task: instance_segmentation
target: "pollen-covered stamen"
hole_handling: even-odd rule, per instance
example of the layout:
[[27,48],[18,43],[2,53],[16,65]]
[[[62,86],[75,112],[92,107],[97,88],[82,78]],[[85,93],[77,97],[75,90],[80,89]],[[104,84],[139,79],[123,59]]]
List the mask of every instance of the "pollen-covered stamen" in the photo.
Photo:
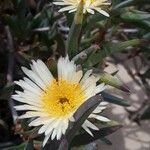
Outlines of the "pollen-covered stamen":
[[69,100],[66,98],[60,98],[59,101],[63,106],[64,103],[68,103],[69,105]]
[[77,109],[85,100],[85,94],[80,83],[76,84],[77,83],[72,83],[68,81],[61,79],[59,80],[53,80],[49,87],[47,88],[46,93],[44,93],[42,97],[43,109],[51,116],[60,117],[64,117],[67,115],[74,113]]
[[70,104],[68,99],[64,97],[65,98],[61,98],[60,97],[59,102],[62,106],[62,111],[64,111],[65,106],[64,105],[65,103]]

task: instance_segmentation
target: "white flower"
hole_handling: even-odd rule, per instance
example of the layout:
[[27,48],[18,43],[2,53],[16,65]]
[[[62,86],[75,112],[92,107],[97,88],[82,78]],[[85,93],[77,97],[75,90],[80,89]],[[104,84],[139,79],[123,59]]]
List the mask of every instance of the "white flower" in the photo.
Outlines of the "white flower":
[[[90,12],[88,13],[94,14],[94,12],[95,10],[100,13],[108,17],[109,17],[109,15],[106,11],[102,10],[101,6],[111,5],[110,4],[107,0],[83,0],[83,5],[84,3],[83,9],[83,13]],[[57,0],[56,2],[52,2],[56,5],[58,5],[65,6],[58,11],[60,12],[69,11],[69,13],[76,11],[81,0]]]
[[[40,60],[34,61],[33,59],[31,66],[31,70],[24,67],[22,67],[23,72],[27,75],[23,80],[15,81],[15,83],[22,87],[23,91],[16,91],[15,90],[16,94],[11,96],[13,99],[24,104],[15,106],[16,111],[26,111],[26,113],[18,117],[21,119],[26,118],[33,118],[29,125],[30,126],[41,126],[38,132],[40,134],[45,133],[45,138],[43,143],[43,147],[51,136],[52,141],[55,137],[58,141],[64,133],[65,135],[66,129],[67,131],[69,121],[74,121],[73,115],[79,107],[84,102],[91,97],[100,92],[105,88],[104,84],[96,85],[98,78],[94,77],[91,70],[87,71],[83,77],[83,71],[76,71],[77,68],[73,61],[69,61],[68,57],[64,58],[61,57],[58,61],[57,67],[58,75],[58,79],[55,79],[45,64]],[[108,121],[110,120],[97,114],[106,108],[107,103],[102,101],[89,117],[90,118],[94,118],[103,121]],[[93,124],[90,121],[86,120],[82,126],[88,133],[92,135],[92,134],[89,128],[96,130],[99,129]]]

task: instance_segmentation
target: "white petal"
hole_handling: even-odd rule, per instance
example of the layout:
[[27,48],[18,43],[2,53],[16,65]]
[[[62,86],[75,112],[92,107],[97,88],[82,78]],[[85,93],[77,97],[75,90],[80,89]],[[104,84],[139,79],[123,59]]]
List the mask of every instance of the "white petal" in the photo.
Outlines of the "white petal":
[[43,112],[27,111],[29,112],[26,112],[25,114],[18,117],[20,119],[26,118],[39,117],[39,116],[42,117],[47,117],[49,115]]
[[57,138],[56,136],[57,140],[60,140],[62,133],[62,126],[60,126],[57,131]]
[[110,121],[108,118],[101,116],[93,114],[92,114],[88,117],[90,118],[94,118],[101,121],[106,122]]
[[99,93],[103,91],[104,89],[105,91],[105,87],[106,88],[104,83],[101,84],[96,87],[96,93]]
[[55,119],[53,122],[49,123],[48,129],[45,131],[45,135],[48,135],[53,129],[58,128],[56,127],[60,125],[58,124],[60,124],[62,120],[60,119]]
[[39,89],[33,87],[26,82],[22,80],[18,80],[20,81],[14,81],[14,83],[18,85],[24,89],[25,89],[36,94],[42,93],[41,92],[41,90],[37,90]]
[[57,5],[61,5],[61,6],[65,5],[69,5],[67,3],[63,2],[53,2],[53,4]]
[[45,90],[46,86],[40,78],[36,73],[24,67],[22,67],[23,72],[32,80],[40,87],[44,90]]
[[40,111],[44,110],[40,107],[33,106],[29,105],[17,105],[19,106],[14,106],[14,107],[17,111],[30,110]]
[[56,137],[57,131],[58,130],[54,129],[51,136],[51,140],[55,140],[53,139]]
[[75,122],[75,120],[73,116],[72,116],[68,119],[72,122]]
[[98,105],[103,106],[105,106],[109,104],[108,102],[102,102]]
[[77,8],[70,10],[69,13],[75,12],[77,9]]
[[51,134],[47,135],[44,139],[43,143],[43,147],[44,147],[48,140]]
[[76,66],[73,61],[69,61],[69,60],[68,56],[64,58],[60,57],[62,58],[59,58],[57,66],[58,70],[58,77],[59,79],[63,79],[67,81],[71,82],[73,77],[74,77],[74,74],[76,74]]
[[39,104],[37,101],[37,103],[33,101],[29,101],[28,99],[25,99],[21,97],[18,95],[13,95],[11,96],[12,98],[13,99],[20,102],[28,104],[35,106],[37,106],[38,108]]
[[66,120],[62,120],[62,127],[63,125],[62,130],[62,132],[64,135],[68,127],[68,123],[69,123],[68,119],[64,119]]
[[75,6],[67,6],[65,7],[60,9],[59,12],[69,11],[70,10],[75,9]]
[[52,75],[45,64],[40,60],[37,60],[37,62],[33,61],[32,60],[33,65],[31,65],[32,70],[37,73],[40,78],[44,83],[44,84],[49,85],[52,80],[54,79]]
[[74,83],[79,83],[79,82],[81,79],[83,75],[83,71],[79,70],[81,71],[79,71],[75,73],[74,74],[72,77],[71,81]]
[[97,127],[89,121],[87,119],[84,123],[85,126],[90,128],[94,130],[99,130],[99,128]]
[[87,12],[88,12],[92,14],[94,14],[94,11],[93,10],[88,8],[87,10],[86,8]]
[[38,118],[34,120],[31,122],[30,122],[29,126],[38,126],[44,124],[45,124],[49,121],[49,117],[41,117],[39,118]]
[[83,83],[88,79],[92,72],[92,70],[88,70],[84,75],[81,81],[81,83]]
[[94,9],[100,13],[107,17],[109,17],[109,14],[105,11],[100,8],[96,7],[92,8]]
[[35,89],[40,92],[42,92],[42,90],[38,87],[40,86],[38,86],[33,82],[29,79],[25,77],[24,76],[24,81],[29,84],[29,85]]
[[90,130],[87,126],[83,124],[82,127],[84,130],[92,136],[93,136],[92,132]]
[[103,110],[107,107],[100,106],[96,108],[92,113],[99,113],[103,111],[101,110]]
[[41,134],[45,132],[51,123],[51,122],[55,121],[55,118],[51,118],[53,119],[50,119],[46,122],[48,123],[46,123],[39,129],[38,133]]

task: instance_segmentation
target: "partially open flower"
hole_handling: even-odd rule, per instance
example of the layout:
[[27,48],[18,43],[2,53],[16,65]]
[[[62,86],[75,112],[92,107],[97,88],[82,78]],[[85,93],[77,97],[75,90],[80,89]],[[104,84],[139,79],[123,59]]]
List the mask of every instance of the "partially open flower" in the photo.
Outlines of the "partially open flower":
[[[30,126],[41,126],[38,132],[40,134],[45,133],[45,138],[43,143],[43,147],[46,143],[50,136],[52,141],[55,137],[58,141],[64,133],[65,135],[66,129],[67,131],[69,121],[74,121],[73,115],[76,111],[86,100],[100,92],[105,88],[104,84],[96,85],[96,83],[99,79],[91,74],[92,72],[91,70],[87,71],[83,77],[83,71],[77,71],[77,68],[73,61],[69,61],[68,57],[62,58],[62,57],[58,60],[57,69],[58,73],[58,77],[55,79],[45,64],[41,60],[33,61],[31,65],[31,70],[24,67],[22,67],[23,72],[29,77],[24,77],[24,80],[15,81],[15,83],[22,87],[23,91],[16,91],[15,90],[16,94],[11,96],[13,99],[20,102],[25,104],[15,106],[16,110],[21,111],[26,111],[26,113],[18,117],[21,119],[26,118],[33,118],[29,125]],[[104,121],[109,121],[109,119],[98,115],[106,106],[107,102],[102,102],[93,112],[88,118],[93,118]],[[88,133],[92,135],[92,134],[89,128],[96,130],[99,129],[93,124],[90,121],[86,120],[82,126]]]
[[[102,6],[110,5],[112,3],[110,3],[106,0],[83,0],[83,13],[89,12],[88,13],[94,14],[94,10],[95,10],[100,13],[108,17],[109,17],[109,15],[106,11],[102,10]],[[60,5],[65,6],[58,11],[60,12],[69,11],[69,13],[73,12],[77,10],[78,6],[79,5],[81,0],[57,0],[56,2],[52,2],[56,5]]]

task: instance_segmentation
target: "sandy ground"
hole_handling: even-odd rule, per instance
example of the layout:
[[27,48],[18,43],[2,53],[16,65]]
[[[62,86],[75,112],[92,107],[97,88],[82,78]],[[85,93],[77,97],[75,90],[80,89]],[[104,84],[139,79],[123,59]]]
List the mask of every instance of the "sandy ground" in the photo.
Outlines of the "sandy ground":
[[[130,121],[128,118],[128,114],[123,107],[116,105],[112,105],[103,113],[105,113],[107,117],[111,119],[119,122],[125,126],[119,130],[111,135],[108,136],[108,139],[114,144],[111,146],[106,145],[101,142],[100,145],[99,150],[150,150],[150,122],[148,121],[143,121],[141,122],[141,126],[139,126],[135,123],[131,122]],[[122,80],[123,82],[127,84],[131,91],[131,95],[128,95],[117,90],[113,88],[110,90],[112,94],[116,94],[119,95],[125,99],[128,99],[131,103],[131,107],[130,107],[127,109],[133,110],[138,108],[142,102],[145,95],[143,89],[142,89],[135,83],[133,81],[126,71],[122,65],[118,65],[114,67],[115,66],[110,65],[107,69],[106,67],[106,71],[111,72],[117,68],[118,69],[119,69],[118,75]],[[110,112],[111,109],[111,114]]]

